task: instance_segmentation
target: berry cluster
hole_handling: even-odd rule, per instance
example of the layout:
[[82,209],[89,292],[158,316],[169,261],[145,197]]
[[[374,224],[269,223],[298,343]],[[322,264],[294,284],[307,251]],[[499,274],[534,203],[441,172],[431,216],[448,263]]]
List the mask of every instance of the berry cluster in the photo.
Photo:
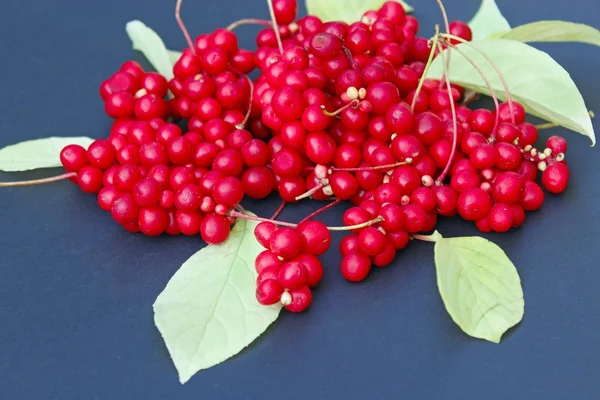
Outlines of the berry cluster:
[[[86,150],[78,146],[67,146],[60,155],[66,170],[77,173],[76,181],[84,192],[97,193],[99,205],[128,230],[152,236],[162,234],[200,235],[208,244],[225,241],[235,218],[248,217],[236,211],[244,196],[262,200],[275,190],[286,203],[308,198],[352,202],[343,217],[344,228],[352,233],[340,242],[342,276],[353,282],[364,280],[373,266],[387,267],[416,234],[433,231],[439,217],[460,216],[484,232],[505,232],[524,223],[526,212],[539,209],[545,200],[542,186],[555,195],[566,189],[570,174],[564,158],[568,143],[560,136],[549,137],[543,149],[537,149],[538,129],[525,121],[525,109],[510,98],[493,110],[468,108],[461,86],[422,77],[432,50],[428,39],[416,36],[420,24],[395,1],[385,2],[379,10],[367,11],[357,23],[325,22],[311,15],[296,20],[297,0],[273,0],[274,22],[256,35],[257,51],[239,49],[236,35],[228,28],[200,35],[173,66],[174,79],[168,81],[157,73],[145,72],[134,62],[127,62],[99,88],[108,115],[116,119],[106,140],[97,140]],[[281,302],[290,311],[304,311],[312,302],[311,288],[320,281],[324,268],[316,257],[328,249],[331,240],[328,229],[321,223],[310,219],[297,225],[270,220],[256,226],[255,237],[266,248],[256,260],[258,301],[265,305]],[[440,41],[443,47],[472,38],[467,24],[457,20],[448,25],[453,39]],[[260,71],[254,82],[246,75],[256,68]],[[541,186],[535,181],[541,170]],[[165,101],[168,90],[174,97]]]
[[255,266],[258,273],[256,297],[259,302],[265,305],[269,305],[281,302],[287,310],[294,312],[304,311],[312,303],[312,295],[311,288],[319,283],[323,274],[323,267],[317,256],[321,255],[329,248],[331,240],[330,232],[324,224],[318,221],[310,220],[301,223],[295,228],[285,227],[278,228],[273,222],[260,222],[255,229],[255,236],[259,243],[267,249],[260,253],[256,260]]

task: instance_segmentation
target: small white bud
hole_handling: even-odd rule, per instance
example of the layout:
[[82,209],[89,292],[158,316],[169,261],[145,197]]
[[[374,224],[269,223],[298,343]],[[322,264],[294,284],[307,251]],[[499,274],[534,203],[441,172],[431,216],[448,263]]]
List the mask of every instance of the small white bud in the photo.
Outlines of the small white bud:
[[394,132],[391,136],[391,140],[394,140],[395,138],[395,137],[399,136],[395,133]]
[[390,176],[386,174],[387,175],[384,175],[383,179],[383,183],[389,183],[391,180]]
[[298,31],[299,27],[297,23],[295,22],[294,22],[290,24],[289,23],[288,28],[289,28],[291,33],[294,33]]
[[513,142],[514,145],[518,145],[519,144],[519,140],[517,137]]
[[367,94],[367,90],[364,88],[360,88],[358,91],[358,98],[362,100],[363,99],[365,98]]
[[141,88],[143,89],[140,89],[136,92],[134,97],[137,98],[139,98],[148,94],[147,90],[145,88]]
[[527,145],[526,147],[525,145],[524,151],[528,152],[531,151],[532,147],[532,145]]
[[538,154],[538,152],[536,148],[532,148],[530,152],[531,156],[535,156],[534,157]]
[[491,186],[489,182],[483,182],[480,186],[481,189],[485,191],[487,191],[491,190]]
[[564,153],[559,153],[556,157],[556,161],[560,162],[564,160],[565,158],[565,157]]
[[405,162],[409,164],[412,163],[413,159],[411,157],[407,157],[405,160]]
[[545,148],[547,149],[544,149],[543,153],[548,157],[550,157],[552,154],[552,150],[549,148]]
[[284,261],[284,258],[280,256],[276,257],[281,261]]
[[393,174],[394,170],[392,168],[390,171],[389,169],[386,173],[386,174],[391,176]]
[[282,293],[280,300],[281,304],[284,306],[290,305],[292,302],[292,298],[291,294],[287,291],[286,291]]
[[547,165],[545,161],[540,161],[537,166],[539,170],[543,172],[547,167]]
[[539,153],[538,157],[540,161],[541,160],[544,160],[548,157],[543,153]]
[[329,185],[329,183],[330,183],[328,178],[323,178],[322,180],[321,178],[321,183],[324,185]]
[[410,203],[410,197],[407,195],[403,195],[401,199],[401,203],[402,205],[406,205]]
[[314,169],[315,175],[318,179],[323,179],[327,177],[328,175],[328,171],[329,171],[327,167],[319,164],[320,165],[316,165]]
[[428,175],[424,175],[421,179],[422,185],[426,187],[430,187],[433,186],[434,182],[433,178],[432,177]]
[[359,96],[359,92],[357,88],[353,87],[349,87],[346,92],[347,96],[352,100],[354,100],[358,98]]
[[333,191],[330,185],[327,185],[322,189],[323,193],[327,196],[333,196]]

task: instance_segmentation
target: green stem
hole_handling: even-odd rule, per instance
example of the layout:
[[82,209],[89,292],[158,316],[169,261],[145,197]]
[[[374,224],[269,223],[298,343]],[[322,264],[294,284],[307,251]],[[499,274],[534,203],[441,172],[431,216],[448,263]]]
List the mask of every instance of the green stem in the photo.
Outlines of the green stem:
[[435,25],[435,34],[433,38],[432,46],[427,63],[426,64],[424,71],[417,87],[411,105],[411,109],[414,114],[414,110],[416,102],[428,73],[429,69],[434,57],[437,46],[440,33],[439,30],[439,25]]

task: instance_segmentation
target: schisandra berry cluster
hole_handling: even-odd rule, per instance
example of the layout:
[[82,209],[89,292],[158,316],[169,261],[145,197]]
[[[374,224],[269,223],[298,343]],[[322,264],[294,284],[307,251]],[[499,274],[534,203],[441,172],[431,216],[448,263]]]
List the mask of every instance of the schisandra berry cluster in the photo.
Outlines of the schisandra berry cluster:
[[[510,100],[493,111],[460,105],[465,92],[461,87],[422,77],[431,51],[429,40],[416,36],[420,24],[395,1],[386,2],[379,10],[369,11],[357,23],[326,22],[310,15],[296,20],[297,0],[272,0],[278,30],[264,28],[256,37],[257,51],[240,50],[235,33],[225,28],[198,37],[173,66],[174,78],[169,81],[157,73],[145,72],[136,62],[129,61],[99,87],[107,115],[115,119],[108,138],[95,141],[87,150],[75,144],[64,148],[60,157],[67,171],[77,173],[76,180],[83,191],[98,194],[98,204],[129,231],[150,235],[170,234],[201,235],[206,242],[216,244],[225,241],[236,217],[252,218],[236,211],[244,196],[260,200],[275,191],[287,203],[308,198],[352,202],[342,219],[350,234],[340,242],[342,276],[351,281],[365,280],[372,267],[388,266],[413,235],[434,230],[438,217],[460,216],[484,232],[505,232],[524,223],[526,212],[541,208],[545,194],[535,178],[542,171],[541,183],[551,194],[564,192],[570,173],[565,161],[566,140],[559,136],[549,137],[543,149],[537,149],[538,129],[525,121],[525,111],[519,103]],[[258,302],[268,305],[280,302],[290,311],[304,311],[312,301],[311,288],[319,283],[324,269],[317,257],[327,250],[331,242],[327,226],[311,219],[296,225],[272,220],[258,224],[254,233],[265,249],[256,260]],[[470,42],[472,32],[464,22],[452,21],[449,34]],[[257,68],[260,74],[253,82],[247,75]]]

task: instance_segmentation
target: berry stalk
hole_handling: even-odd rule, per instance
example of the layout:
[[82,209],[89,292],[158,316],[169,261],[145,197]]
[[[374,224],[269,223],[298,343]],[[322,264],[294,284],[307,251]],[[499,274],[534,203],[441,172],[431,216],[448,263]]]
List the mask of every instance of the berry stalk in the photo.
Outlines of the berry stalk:
[[34,180],[25,181],[9,182],[0,182],[0,187],[6,187],[27,186],[54,182],[78,176],[76,172],[71,172],[60,175],[52,177]]

